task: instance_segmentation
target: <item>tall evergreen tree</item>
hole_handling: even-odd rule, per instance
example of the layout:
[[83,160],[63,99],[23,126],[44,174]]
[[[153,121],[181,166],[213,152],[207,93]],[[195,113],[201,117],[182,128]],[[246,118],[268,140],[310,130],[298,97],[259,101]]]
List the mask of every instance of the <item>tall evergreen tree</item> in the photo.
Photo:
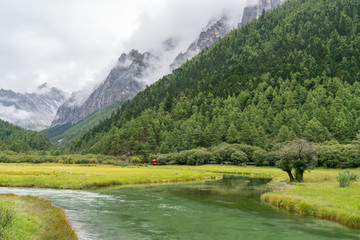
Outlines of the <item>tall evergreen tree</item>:
[[240,139],[240,134],[238,130],[236,128],[234,124],[235,123],[231,123],[229,128],[227,132],[226,139],[228,143],[238,143]]
[[329,139],[330,137],[329,131],[315,118],[313,118],[306,126],[305,128],[304,135],[307,140],[311,142],[315,142],[319,143],[324,142],[324,141]]

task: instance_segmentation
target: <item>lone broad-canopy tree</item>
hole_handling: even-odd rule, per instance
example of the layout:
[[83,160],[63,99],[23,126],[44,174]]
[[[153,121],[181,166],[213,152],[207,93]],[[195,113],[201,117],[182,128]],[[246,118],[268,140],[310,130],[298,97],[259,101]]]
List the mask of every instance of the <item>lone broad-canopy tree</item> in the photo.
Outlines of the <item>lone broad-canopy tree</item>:
[[[287,173],[290,179],[290,182],[296,181],[303,182],[303,175],[306,170],[313,169],[316,165],[316,149],[313,143],[310,143],[305,140],[297,139],[281,147],[278,152],[277,157],[276,165],[281,169]],[[295,178],[292,173],[293,169],[295,172]]]

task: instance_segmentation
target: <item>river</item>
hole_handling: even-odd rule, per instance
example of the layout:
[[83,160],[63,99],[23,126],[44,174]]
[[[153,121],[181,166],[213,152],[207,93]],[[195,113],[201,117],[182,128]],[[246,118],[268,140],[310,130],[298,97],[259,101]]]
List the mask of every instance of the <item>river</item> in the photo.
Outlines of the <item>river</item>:
[[264,179],[229,176],[217,181],[160,185],[142,185],[100,189],[92,191],[84,191],[14,188],[0,188],[0,193],[12,193],[20,195],[28,195],[39,196],[52,200],[55,205],[64,209],[71,224],[81,240],[156,239],[181,239],[188,240],[192,239],[251,240],[289,239],[293,240],[350,239],[360,239],[360,231],[351,229],[336,223],[311,217],[306,217],[295,214],[289,214],[284,211],[273,209],[261,203],[260,195],[267,190],[266,183],[270,180]]

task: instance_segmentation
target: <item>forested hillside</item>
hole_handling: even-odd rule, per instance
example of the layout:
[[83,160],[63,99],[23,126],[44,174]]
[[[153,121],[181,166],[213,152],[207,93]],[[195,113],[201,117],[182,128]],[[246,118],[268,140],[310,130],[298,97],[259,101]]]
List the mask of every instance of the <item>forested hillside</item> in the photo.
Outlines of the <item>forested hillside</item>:
[[27,130],[21,128],[13,125],[7,122],[0,120],[0,150],[9,149],[18,152],[22,152],[30,150],[45,150],[49,149],[50,145],[49,139],[43,134],[35,131]]
[[280,144],[296,138],[303,138],[318,143],[329,141],[344,143],[350,143],[360,129],[360,23],[359,19],[360,0],[289,0],[281,6],[266,13],[258,19],[232,32],[172,73],[146,89],[132,100],[127,102],[111,117],[95,127],[72,146],[71,151],[121,155],[142,155],[147,156],[152,153],[166,153],[217,145],[223,142],[253,145],[269,150]]
[[42,131],[44,133],[49,137],[52,144],[60,146],[63,146],[76,140],[82,136],[90,129],[97,125],[101,121],[105,119],[110,117],[113,112],[120,106],[122,105],[122,102],[116,102],[111,105],[92,114],[81,121],[73,125],[70,123],[53,127]]

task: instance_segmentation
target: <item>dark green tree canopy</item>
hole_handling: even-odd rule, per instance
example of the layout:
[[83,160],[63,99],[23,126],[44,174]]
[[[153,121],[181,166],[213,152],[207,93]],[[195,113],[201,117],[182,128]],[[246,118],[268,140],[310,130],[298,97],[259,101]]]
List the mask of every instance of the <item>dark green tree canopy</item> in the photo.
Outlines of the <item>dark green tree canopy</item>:
[[[316,163],[317,157],[317,150],[314,144],[301,139],[297,139],[285,145],[280,148],[277,154],[277,158],[276,165],[278,167],[284,171],[289,175],[290,181],[296,180],[303,183],[303,175],[306,170],[311,170],[316,166],[317,162]],[[295,172],[295,179],[292,174],[292,173],[293,169]]]
[[46,150],[50,148],[50,142],[48,138],[45,134],[34,131],[22,129],[22,128],[15,126],[7,122],[0,120],[0,147],[7,149],[10,149],[17,152],[25,152],[31,150],[31,149],[36,150]]

